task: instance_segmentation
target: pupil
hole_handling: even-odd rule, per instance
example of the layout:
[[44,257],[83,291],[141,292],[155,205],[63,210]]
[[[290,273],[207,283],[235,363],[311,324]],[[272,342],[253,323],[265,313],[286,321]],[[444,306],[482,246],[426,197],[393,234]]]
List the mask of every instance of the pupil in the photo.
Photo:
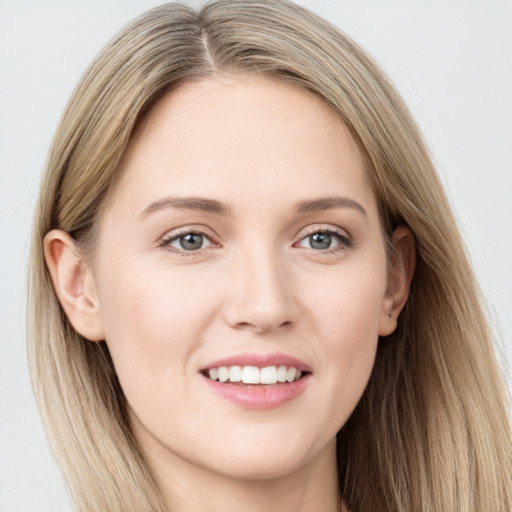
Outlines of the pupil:
[[183,249],[188,250],[193,250],[200,249],[202,245],[203,239],[202,235],[196,234],[191,233],[184,236],[180,237],[180,244]]
[[315,234],[310,236],[310,245],[312,248],[319,249],[326,249],[330,247],[331,243],[331,235],[330,235],[323,233],[317,233]]

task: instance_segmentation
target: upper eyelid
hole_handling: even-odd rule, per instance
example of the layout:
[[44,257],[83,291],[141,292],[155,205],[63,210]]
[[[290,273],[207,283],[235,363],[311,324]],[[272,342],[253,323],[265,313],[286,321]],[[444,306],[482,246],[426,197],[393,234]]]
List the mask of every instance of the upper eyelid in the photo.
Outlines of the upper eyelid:
[[213,242],[213,239],[218,238],[212,230],[202,226],[187,225],[182,227],[166,231],[163,235],[159,237],[158,241],[169,241],[178,238],[187,234],[199,234],[208,238]]
[[318,232],[327,232],[337,234],[340,236],[345,237],[351,239],[353,238],[350,232],[346,229],[330,224],[315,224],[302,229],[297,233],[295,239],[301,240],[306,237]]

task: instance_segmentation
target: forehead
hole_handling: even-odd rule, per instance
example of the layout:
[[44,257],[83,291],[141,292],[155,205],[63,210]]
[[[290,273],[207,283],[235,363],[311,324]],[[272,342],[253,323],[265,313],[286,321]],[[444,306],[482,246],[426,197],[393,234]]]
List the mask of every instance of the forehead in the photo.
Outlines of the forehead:
[[143,203],[165,194],[190,194],[192,186],[197,196],[222,196],[234,193],[234,197],[266,196],[270,193],[282,199],[289,195],[292,201],[304,199],[293,195],[333,195],[333,187],[339,188],[338,193],[344,193],[343,187],[350,187],[353,194],[373,198],[373,188],[365,170],[359,149],[337,114],[318,96],[299,86],[274,78],[246,74],[227,76],[219,76],[182,84],[159,100],[136,129],[120,165],[120,175],[114,190],[113,199],[118,195],[131,195],[129,203],[143,207]]

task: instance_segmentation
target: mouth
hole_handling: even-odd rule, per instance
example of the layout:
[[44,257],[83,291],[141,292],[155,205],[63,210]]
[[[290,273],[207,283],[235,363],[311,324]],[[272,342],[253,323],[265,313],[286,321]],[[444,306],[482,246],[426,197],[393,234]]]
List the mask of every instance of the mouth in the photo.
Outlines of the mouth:
[[256,366],[243,366],[236,365],[232,366],[223,366],[215,367],[202,371],[203,375],[213,381],[217,381],[221,383],[227,383],[241,385],[253,385],[257,386],[282,384],[295,382],[306,376],[310,372],[305,372],[293,366],[279,365],[281,366],[266,366],[261,368]]
[[284,354],[259,355],[253,354],[242,354],[211,363],[200,371],[205,383],[213,392],[232,403],[245,409],[273,409],[292,401],[300,396],[310,384],[312,373],[311,368],[299,360]]

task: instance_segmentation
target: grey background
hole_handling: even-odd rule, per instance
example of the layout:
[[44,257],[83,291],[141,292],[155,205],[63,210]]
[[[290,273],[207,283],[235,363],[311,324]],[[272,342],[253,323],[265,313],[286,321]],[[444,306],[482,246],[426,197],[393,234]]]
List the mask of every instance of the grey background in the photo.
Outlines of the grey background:
[[[490,307],[490,314],[498,336],[501,340],[500,350],[512,361],[512,200],[512,4],[510,0],[319,0],[300,2],[337,24],[372,53],[395,81],[424,132],[449,193]],[[136,15],[162,2],[146,0],[45,0],[0,0],[0,385],[0,510],[12,512],[45,511],[71,511],[71,506],[57,470],[48,452],[31,392],[26,365],[24,328],[25,278],[30,225],[39,181],[50,141],[62,110],[77,80],[94,55],[118,29]]]

